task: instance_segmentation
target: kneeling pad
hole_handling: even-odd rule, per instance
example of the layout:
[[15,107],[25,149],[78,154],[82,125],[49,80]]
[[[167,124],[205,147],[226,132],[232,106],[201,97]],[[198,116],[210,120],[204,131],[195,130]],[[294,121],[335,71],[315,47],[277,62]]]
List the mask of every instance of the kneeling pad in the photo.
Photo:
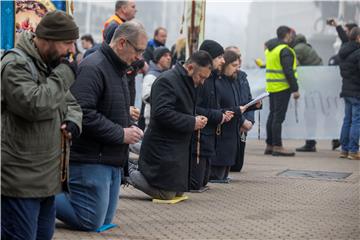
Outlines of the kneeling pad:
[[184,196],[176,197],[170,200],[154,199],[152,201],[153,203],[168,204],[175,204],[177,203],[185,200],[188,199],[188,196],[182,195]]
[[107,224],[105,225],[104,225],[98,228],[98,229],[95,231],[99,233],[110,229],[119,226],[116,224]]

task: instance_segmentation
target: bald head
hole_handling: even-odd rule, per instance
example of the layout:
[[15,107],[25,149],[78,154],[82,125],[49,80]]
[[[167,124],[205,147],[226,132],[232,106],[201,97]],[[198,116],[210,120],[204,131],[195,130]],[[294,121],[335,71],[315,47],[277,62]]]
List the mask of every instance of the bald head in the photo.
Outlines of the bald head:
[[129,21],[133,19],[134,18],[137,11],[135,2],[134,0],[131,0],[127,1],[117,1],[115,5],[115,13],[122,19],[126,21]]

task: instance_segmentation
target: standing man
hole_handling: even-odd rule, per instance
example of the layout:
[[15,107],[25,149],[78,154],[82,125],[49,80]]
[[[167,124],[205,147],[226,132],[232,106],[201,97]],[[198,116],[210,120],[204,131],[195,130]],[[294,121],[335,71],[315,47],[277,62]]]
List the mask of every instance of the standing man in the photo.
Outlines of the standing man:
[[205,40],[201,45],[199,49],[208,52],[212,59],[213,70],[210,76],[198,90],[198,99],[196,109],[196,113],[204,116],[208,118],[208,124],[202,129],[195,132],[192,141],[192,155],[190,175],[190,190],[197,191],[203,191],[209,180],[210,172],[210,161],[211,157],[215,156],[215,146],[216,130],[218,125],[231,119],[232,115],[230,112],[226,114],[222,112],[217,101],[217,95],[215,86],[215,82],[218,78],[222,67],[224,63],[224,57],[223,59],[224,49],[218,42],[211,40]]
[[[108,19],[106,21],[104,25],[103,32],[104,34],[105,29],[113,22],[118,24],[119,25],[134,18],[137,11],[135,1],[133,0],[129,0],[127,1],[116,1],[115,6],[115,13]],[[103,33],[103,37],[105,40],[105,37]]]
[[294,156],[296,152],[288,151],[283,147],[281,135],[282,133],[282,124],[285,118],[291,94],[296,101],[300,96],[298,90],[296,66],[296,55],[293,49],[288,46],[293,40],[295,34],[293,30],[286,26],[280,26],[277,30],[277,38],[269,40],[266,44],[265,56],[266,58],[266,91],[270,93],[270,111],[267,122],[266,131],[267,129],[267,134],[265,154],[271,154],[274,156]]
[[166,29],[162,27],[158,27],[155,31],[154,34],[154,38],[148,41],[147,47],[144,53],[144,58],[147,63],[150,63],[151,60],[153,60],[154,55],[153,53],[156,48],[160,47],[164,47],[166,43],[167,35],[167,31]]
[[342,89],[339,97],[344,97],[345,105],[345,114],[341,131],[340,141],[341,143],[341,151],[340,158],[347,158],[353,160],[360,160],[359,144],[360,130],[360,27],[354,27],[349,34],[349,42],[344,43],[340,49],[339,53],[340,63],[340,72],[343,79],[342,82]]
[[95,43],[93,38],[90,34],[86,34],[82,36],[81,37],[81,44],[83,49],[86,50],[87,50],[93,47]]
[[126,76],[126,71],[131,63],[135,62],[142,54],[146,46],[147,39],[144,27],[138,22],[130,21],[120,25],[117,29],[109,45],[104,42],[99,50],[88,57],[81,63],[76,81],[71,90],[84,112],[83,127],[84,131],[81,137],[72,143],[70,161],[70,194],[62,194],[56,197],[57,218],[74,228],[87,231],[94,231],[105,225],[111,224],[116,211],[121,179],[121,172],[123,165],[128,158],[128,144],[136,143],[142,138],[143,134],[139,128],[131,125],[129,110],[130,106],[130,99]]
[[194,52],[184,65],[178,64],[172,69],[161,74],[153,85],[150,98],[151,104],[151,115],[150,124],[145,134],[139,160],[139,171],[133,166],[129,167],[130,178],[133,185],[153,198],[168,200],[178,196],[182,196],[184,192],[188,190],[189,168],[190,159],[191,137],[194,130],[203,129],[207,122],[207,118],[201,115],[195,116],[196,88],[204,83],[211,73],[212,65],[212,60],[210,55],[204,51]]
[[[294,41],[292,44],[292,46],[296,54],[297,60],[298,65],[303,66],[316,66],[323,65],[322,59],[319,56],[315,50],[311,45],[307,43],[306,37],[302,34],[296,34]],[[314,139],[307,139],[304,146],[297,148],[296,149],[297,152],[316,152],[316,140]],[[312,130],[316,128],[316,124],[312,121],[308,121],[306,130],[307,132]],[[314,116],[316,116],[316,111],[314,111],[308,110],[306,114],[310,114]]]
[[62,138],[68,138],[79,136],[81,129],[82,114],[80,106],[68,90],[75,78],[75,67],[63,58],[75,52],[75,43],[79,35],[79,30],[72,17],[61,11],[53,11],[44,16],[38,25],[34,34],[30,32],[23,32],[20,37],[15,49],[9,53],[3,58],[1,66],[1,113],[2,127],[1,153],[1,239],[52,239],[55,223],[55,195],[62,191],[60,168],[61,144]]

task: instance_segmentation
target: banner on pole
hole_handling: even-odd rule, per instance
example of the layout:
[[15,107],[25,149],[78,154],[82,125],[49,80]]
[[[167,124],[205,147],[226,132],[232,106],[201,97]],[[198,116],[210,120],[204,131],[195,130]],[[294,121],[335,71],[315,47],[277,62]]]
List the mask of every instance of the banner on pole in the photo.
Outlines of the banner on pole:
[[14,47],[16,43],[18,35],[23,31],[30,31],[34,32],[38,23],[39,23],[42,17],[48,12],[53,11],[57,9],[67,12],[71,14],[73,10],[72,5],[72,1],[61,1],[39,0],[28,1],[18,0],[13,1],[1,1],[1,49],[6,50]]
[[183,33],[186,37],[186,59],[195,51],[199,48],[200,44],[204,39],[205,27],[205,8],[206,4],[205,0],[193,0],[185,2],[185,16],[184,18],[185,24],[183,25],[184,29]]
[[[297,109],[298,123],[296,120],[295,100],[291,98],[288,108],[285,121],[282,126],[282,137],[285,139],[332,139],[339,138],[342,122],[344,115],[344,102],[339,96],[342,84],[342,80],[338,66],[306,66],[297,68],[299,76],[298,83],[301,96],[297,101]],[[252,95],[256,96],[262,93],[265,88],[265,69],[253,69],[244,71],[248,74],[248,80],[252,91]],[[266,139],[266,123],[269,112],[269,100],[268,98],[263,101],[263,109],[255,112],[255,120],[258,121],[258,114],[260,113],[260,138]],[[257,129],[259,125],[257,121],[253,128],[249,133],[249,138],[257,138],[258,133]]]

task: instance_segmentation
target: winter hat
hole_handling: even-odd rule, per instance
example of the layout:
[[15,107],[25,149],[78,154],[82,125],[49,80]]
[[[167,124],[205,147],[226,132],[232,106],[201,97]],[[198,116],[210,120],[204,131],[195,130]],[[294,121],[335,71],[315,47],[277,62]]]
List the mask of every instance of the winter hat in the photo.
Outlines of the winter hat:
[[159,47],[155,49],[154,52],[153,57],[154,55],[153,60],[156,63],[158,63],[158,62],[163,55],[167,53],[171,53],[171,52],[168,48],[164,47]]
[[36,36],[40,38],[52,40],[74,40],[79,38],[79,29],[75,22],[74,23],[73,17],[62,11],[57,10],[48,13],[43,17],[37,26],[35,32]]
[[199,50],[203,50],[209,53],[213,59],[214,59],[219,56],[223,54],[224,54],[224,50],[222,46],[217,42],[212,40],[205,40],[201,45],[199,49]]

